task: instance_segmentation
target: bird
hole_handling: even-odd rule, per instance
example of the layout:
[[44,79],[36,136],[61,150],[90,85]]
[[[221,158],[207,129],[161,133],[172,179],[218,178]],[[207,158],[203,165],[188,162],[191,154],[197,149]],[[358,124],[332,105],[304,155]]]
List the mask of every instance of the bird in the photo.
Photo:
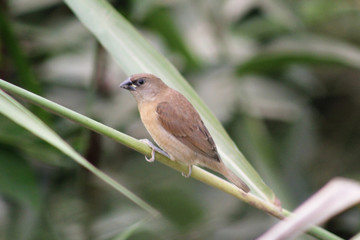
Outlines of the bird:
[[129,91],[134,97],[137,103],[141,119],[145,127],[153,139],[161,149],[158,148],[147,139],[143,140],[152,150],[152,155],[150,159],[145,156],[148,161],[154,161],[155,155],[155,150],[161,152],[172,160],[188,166],[188,174],[182,173],[183,177],[190,177],[193,164],[194,165],[205,167],[221,174],[240,189],[247,193],[251,190],[248,185],[230,170],[223,162],[220,157],[213,139],[197,111],[189,101],[179,92],[168,86],[158,77],[152,74],[146,73],[138,73],[131,76],[121,83],[119,87]]

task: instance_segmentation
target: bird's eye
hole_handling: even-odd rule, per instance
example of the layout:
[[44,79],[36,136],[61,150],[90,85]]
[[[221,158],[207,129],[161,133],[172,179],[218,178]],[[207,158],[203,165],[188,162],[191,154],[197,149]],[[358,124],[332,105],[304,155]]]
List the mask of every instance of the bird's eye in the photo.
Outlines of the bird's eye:
[[140,85],[142,85],[146,82],[142,79],[140,79],[136,82]]

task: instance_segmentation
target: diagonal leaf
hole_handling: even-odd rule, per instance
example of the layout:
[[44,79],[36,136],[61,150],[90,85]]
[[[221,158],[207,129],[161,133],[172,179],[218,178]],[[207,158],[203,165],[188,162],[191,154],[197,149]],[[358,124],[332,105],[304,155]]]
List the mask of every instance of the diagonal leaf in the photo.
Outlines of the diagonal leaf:
[[152,73],[160,77],[168,84],[183,93],[193,104],[199,112],[212,135],[218,147],[219,152],[224,162],[236,172],[250,186],[252,193],[259,195],[262,198],[272,202],[275,200],[275,196],[271,189],[266,185],[258,174],[248,162],[225,131],[221,124],[196,93],[186,81],[172,65],[159,53],[129,24],[127,20],[116,11],[107,1],[101,0],[79,0],[75,1],[69,0],[64,0],[78,17],[112,55],[128,75],[141,72]]
[[38,118],[20,104],[13,99],[0,89],[0,113],[7,117],[13,121],[31,132],[40,138],[49,143],[87,169],[102,180],[123,194],[139,206],[153,215],[158,215],[157,211],[141,199],[127,189],[91,164],[79,154],[69,145],[64,141],[54,132]]
[[[360,204],[360,183],[353,180],[342,178],[336,178],[332,180],[294,211],[293,214],[283,221],[278,223],[257,239],[260,240],[264,240],[271,239],[275,240],[286,239],[294,239],[313,225],[321,223],[335,215],[356,204]],[[331,239],[341,239],[335,237]]]
[[[134,138],[105,125],[53,102],[0,79],[0,88],[1,88],[11,93],[50,111],[84,126],[93,131],[97,132],[114,140],[145,155],[151,155],[151,149],[144,143]],[[268,201],[266,201],[252,194],[245,194],[232,184],[198,167],[193,166],[191,177],[210,185],[238,198],[279,218],[284,217],[280,211],[279,207]],[[181,172],[188,170],[187,166],[181,164],[173,161],[161,154],[156,154],[156,160],[162,163]]]
[[[1,88],[34,103],[59,115],[65,117],[90,129],[96,132],[100,133],[133,149],[143,154],[148,155],[150,154],[151,150],[148,146],[140,141],[93,120],[73,111],[48,100],[11,84],[0,79],[0,86]],[[289,215],[290,213],[284,209],[283,209],[281,214],[279,207],[270,202],[263,200],[252,194],[245,194],[232,184],[194,165],[191,177],[210,185],[238,198],[278,218],[282,219],[284,216],[283,214]],[[187,170],[187,167],[171,160],[161,154],[157,154],[156,159],[164,164],[177,170],[183,172]],[[312,227],[309,231],[309,233],[321,239],[331,239],[332,234],[318,227]]]
[[128,239],[137,232],[141,228],[150,220],[149,218],[145,218],[138,221],[122,231],[122,233],[121,233],[116,236],[110,239],[113,240],[124,240]]

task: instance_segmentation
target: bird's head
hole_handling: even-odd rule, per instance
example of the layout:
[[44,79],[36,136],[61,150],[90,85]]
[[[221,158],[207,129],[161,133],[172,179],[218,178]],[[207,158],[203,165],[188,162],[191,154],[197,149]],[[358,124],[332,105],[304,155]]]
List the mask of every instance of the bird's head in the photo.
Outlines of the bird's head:
[[162,82],[162,80],[154,75],[145,73],[141,73],[139,74],[135,74],[130,76],[130,77],[120,84],[120,87],[124,89],[129,90],[138,102],[145,101],[150,101],[154,100],[156,96],[164,90],[168,88],[166,84]]

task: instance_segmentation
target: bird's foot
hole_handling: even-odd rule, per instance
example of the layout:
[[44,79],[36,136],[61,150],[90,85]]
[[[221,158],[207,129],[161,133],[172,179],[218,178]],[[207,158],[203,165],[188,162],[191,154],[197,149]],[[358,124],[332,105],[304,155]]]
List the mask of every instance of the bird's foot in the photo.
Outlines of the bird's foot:
[[146,139],[140,139],[141,142],[144,143],[152,149],[151,156],[151,158],[147,158],[149,157],[145,156],[146,161],[150,162],[154,162],[155,158],[155,151],[162,154],[163,155],[169,158],[171,157],[164,151],[158,147],[153,144],[150,140]]
[[183,172],[182,171],[182,176],[186,178],[189,178],[191,176],[192,170],[192,165],[187,166],[189,167],[188,174],[186,174]]

